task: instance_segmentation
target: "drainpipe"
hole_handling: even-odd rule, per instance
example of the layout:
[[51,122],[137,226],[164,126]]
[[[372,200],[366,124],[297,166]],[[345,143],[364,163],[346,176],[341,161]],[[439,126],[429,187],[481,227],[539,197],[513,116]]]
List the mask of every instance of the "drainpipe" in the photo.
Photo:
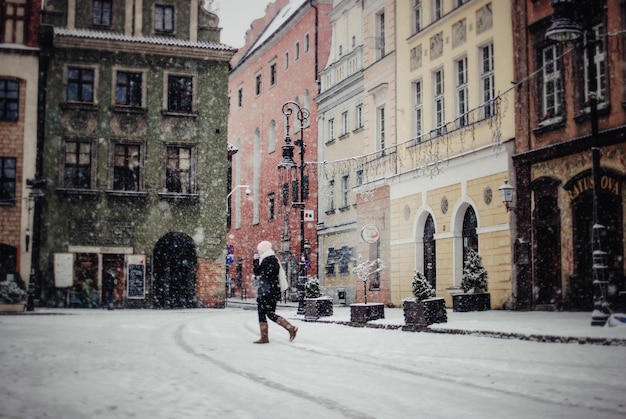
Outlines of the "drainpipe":
[[41,194],[34,197],[34,206],[31,263],[31,268],[29,282],[29,293],[28,310],[32,311],[34,307],[33,294],[37,295],[41,301],[45,301],[46,297],[47,284],[42,283],[40,264],[40,257],[42,217],[42,204],[43,194],[41,190],[45,189],[45,180],[43,176],[43,153],[45,138],[45,124],[46,90],[49,60],[53,43],[54,29],[52,25],[41,25],[39,35],[39,45],[40,49],[38,75],[38,99],[35,170],[34,179],[29,181],[34,193],[37,188]]
[[312,8],[315,9],[315,34],[314,38],[315,58],[315,69],[314,67],[315,75],[315,81],[317,85],[318,90],[318,94],[320,93],[321,85],[318,75],[318,67],[319,63],[318,52],[318,33],[319,15],[319,11],[318,7],[314,4],[316,0],[309,0],[309,3]]

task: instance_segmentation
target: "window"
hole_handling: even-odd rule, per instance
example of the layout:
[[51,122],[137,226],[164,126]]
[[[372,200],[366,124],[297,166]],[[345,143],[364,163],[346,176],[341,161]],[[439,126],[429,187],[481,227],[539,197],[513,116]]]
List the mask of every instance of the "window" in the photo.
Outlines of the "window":
[[422,30],[422,15],[421,0],[413,0],[413,9],[412,18],[413,20],[412,25],[413,33],[416,33]]
[[341,135],[344,136],[348,134],[349,133],[348,122],[348,112],[346,111],[341,114],[341,125],[342,123],[341,130]]
[[461,6],[468,1],[470,0],[455,0],[454,3],[455,7],[459,7]]
[[25,20],[26,14],[25,12],[26,0],[14,0],[9,2],[2,2],[3,13],[0,14],[2,18],[2,22],[0,22],[0,26],[3,30],[0,34],[0,43],[9,43],[24,44],[25,29]]
[[416,138],[417,142],[421,142],[421,138],[423,130],[423,99],[422,84],[421,80],[420,80],[413,83],[413,89],[414,95],[413,99],[414,103],[414,137]]
[[142,73],[137,72],[119,71],[116,74],[116,83],[115,104],[120,106],[137,107],[142,107]]
[[441,129],[445,123],[444,89],[444,83],[443,70],[439,69],[433,73],[434,111],[434,127],[438,130],[436,134],[440,135],[442,134]]
[[377,43],[377,59],[380,59],[385,56],[385,16],[384,11],[376,15],[377,25],[376,29]]
[[330,118],[328,122],[328,142],[334,141],[335,137],[334,128],[334,118]]
[[363,169],[362,167],[358,167],[356,170],[356,179],[355,179],[357,187],[362,186],[363,182]]
[[353,249],[352,249],[347,246],[342,246],[338,253],[339,253],[339,271],[340,275],[349,275],[350,273],[349,267],[349,263],[352,258],[353,253]]
[[160,32],[170,32],[170,33],[174,31],[174,7],[169,5],[160,5],[156,4],[155,7],[155,21],[154,25],[155,31]]
[[328,186],[327,205],[327,212],[333,212],[335,209],[335,183],[334,179],[330,179],[328,182]]
[[4,79],[0,79],[0,121],[18,121],[19,112],[19,84],[17,81]]
[[432,21],[436,21],[442,18],[443,14],[443,0],[432,0]]
[[329,246],[328,250],[327,261],[325,267],[326,275],[329,276],[334,276],[335,274],[336,252],[334,248]]
[[140,191],[140,175],[142,164],[141,165],[140,144],[127,144],[119,143],[114,145],[113,170],[113,189],[120,191]]
[[493,45],[492,43],[481,48],[482,63],[481,70],[481,87],[483,99],[483,117],[488,118],[494,115],[495,111],[493,102],[495,98],[494,73],[494,62]]
[[243,103],[243,89],[241,86],[238,90],[238,107],[242,107]]
[[63,187],[70,189],[91,189],[92,169],[92,146],[91,142],[83,141],[66,141],[64,144],[64,160]]
[[295,203],[299,202],[299,183],[297,179],[293,179],[292,182],[292,202]]
[[169,75],[168,78],[168,111],[173,112],[192,113],[193,93],[193,79],[191,76]]
[[0,205],[12,206],[15,205],[16,191],[16,187],[17,159],[12,157],[0,157]]
[[255,91],[257,96],[261,94],[262,82],[262,78],[261,74],[257,74],[255,78]]
[[300,57],[300,44],[298,41],[295,43],[294,52],[294,60],[296,60],[297,61]]
[[71,102],[94,103],[95,72],[94,69],[74,67],[69,67],[67,75],[67,101]]
[[289,203],[289,186],[288,182],[284,182],[282,188],[281,192],[282,194],[282,201],[284,206],[287,206]]
[[194,193],[194,182],[192,168],[193,147],[189,146],[168,146],[166,152],[165,188],[168,193],[190,194]]
[[268,220],[271,221],[275,220],[275,196],[274,192],[272,192],[268,194]]
[[275,120],[271,120],[270,123],[268,133],[268,153],[273,153],[276,149],[276,124]]
[[270,66],[270,85],[272,86],[276,84],[277,80],[277,72],[276,63],[272,63]]
[[306,33],[304,39],[304,52],[307,53],[309,52],[310,46],[310,37],[308,33]]
[[562,81],[560,62],[558,58],[559,53],[556,45],[550,45],[542,50],[542,82],[542,111],[543,119],[552,118],[558,116],[561,112],[563,89],[561,79]]
[[288,69],[289,65],[289,52],[285,52],[284,59],[284,68],[287,69]]
[[356,125],[355,129],[359,129],[363,128],[363,105],[359,103],[356,107]]
[[92,17],[92,22],[94,25],[107,26],[111,26],[112,20],[112,0],[93,0]]
[[[598,102],[606,98],[606,54],[604,44],[605,33],[603,24],[601,24],[594,27],[595,39],[596,44],[594,57],[594,64],[596,71],[596,85],[594,86],[589,74],[589,69],[590,71],[588,56],[585,52],[585,75],[584,73],[585,80],[584,84],[585,90],[585,95],[584,100],[586,101],[591,92],[596,92],[598,97]],[[587,44],[587,40],[585,40],[585,44]]]
[[377,108],[377,135],[378,147],[382,152],[384,156],[385,150],[385,145],[386,147],[385,140],[385,107],[384,106]]
[[341,198],[342,208],[345,208],[349,206],[349,194],[350,190],[349,179],[349,175],[347,174],[343,174],[341,180]]
[[457,112],[457,123],[459,127],[467,126],[468,120],[468,85],[467,62],[467,57],[463,57],[455,62],[456,76],[456,90]]

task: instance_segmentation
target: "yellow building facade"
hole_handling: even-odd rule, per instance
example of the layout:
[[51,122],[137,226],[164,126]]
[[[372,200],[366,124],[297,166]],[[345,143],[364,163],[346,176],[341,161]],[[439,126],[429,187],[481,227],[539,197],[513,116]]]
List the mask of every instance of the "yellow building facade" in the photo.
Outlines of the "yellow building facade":
[[459,293],[465,256],[470,247],[478,252],[488,273],[488,288],[492,308],[504,308],[512,296],[512,244],[514,237],[510,223],[514,213],[508,211],[500,200],[498,188],[511,176],[511,157],[514,135],[514,108],[512,87],[514,59],[511,24],[511,7],[509,3],[484,0],[445,2],[398,1],[396,14],[397,52],[396,78],[397,108],[395,158],[395,175],[387,178],[390,198],[390,250],[389,254],[390,298],[392,304],[401,305],[403,299],[412,297],[411,284],[415,269],[423,272],[436,288],[437,296],[445,298],[448,306],[452,306],[452,294]]

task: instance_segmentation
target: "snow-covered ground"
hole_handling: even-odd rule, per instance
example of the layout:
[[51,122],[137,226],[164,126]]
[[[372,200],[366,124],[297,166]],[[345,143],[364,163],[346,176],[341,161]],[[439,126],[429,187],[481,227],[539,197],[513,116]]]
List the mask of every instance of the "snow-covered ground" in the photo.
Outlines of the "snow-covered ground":
[[[548,343],[467,335],[405,332],[398,329],[358,328],[335,323],[349,320],[349,308],[335,307],[335,315],[320,322],[305,322],[290,308],[279,312],[301,328],[295,341],[290,344],[287,332],[272,323],[270,327],[270,345],[252,345],[259,333],[255,312],[231,307],[221,310],[37,310],[36,315],[0,316],[0,417],[13,418],[337,418],[461,417],[476,418],[622,418],[626,416],[626,347],[571,343]],[[535,334],[626,339],[625,327],[604,328],[590,327],[590,313],[528,313],[496,311],[477,313],[449,313],[449,322],[432,327],[460,330],[486,330],[517,334]],[[385,309],[385,318],[371,323],[383,325],[402,324],[402,310]]]

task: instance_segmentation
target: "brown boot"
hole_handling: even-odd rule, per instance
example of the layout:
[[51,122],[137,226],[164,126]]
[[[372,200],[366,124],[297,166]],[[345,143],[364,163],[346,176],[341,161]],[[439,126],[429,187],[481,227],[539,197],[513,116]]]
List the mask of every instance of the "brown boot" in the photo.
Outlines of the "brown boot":
[[285,318],[278,316],[277,320],[276,322],[281,326],[286,329],[289,333],[289,340],[292,341],[295,339],[298,329],[299,328],[295,326],[290,324]]
[[268,332],[268,323],[266,322],[259,322],[261,337],[257,340],[252,343],[259,344],[264,344],[269,343]]

